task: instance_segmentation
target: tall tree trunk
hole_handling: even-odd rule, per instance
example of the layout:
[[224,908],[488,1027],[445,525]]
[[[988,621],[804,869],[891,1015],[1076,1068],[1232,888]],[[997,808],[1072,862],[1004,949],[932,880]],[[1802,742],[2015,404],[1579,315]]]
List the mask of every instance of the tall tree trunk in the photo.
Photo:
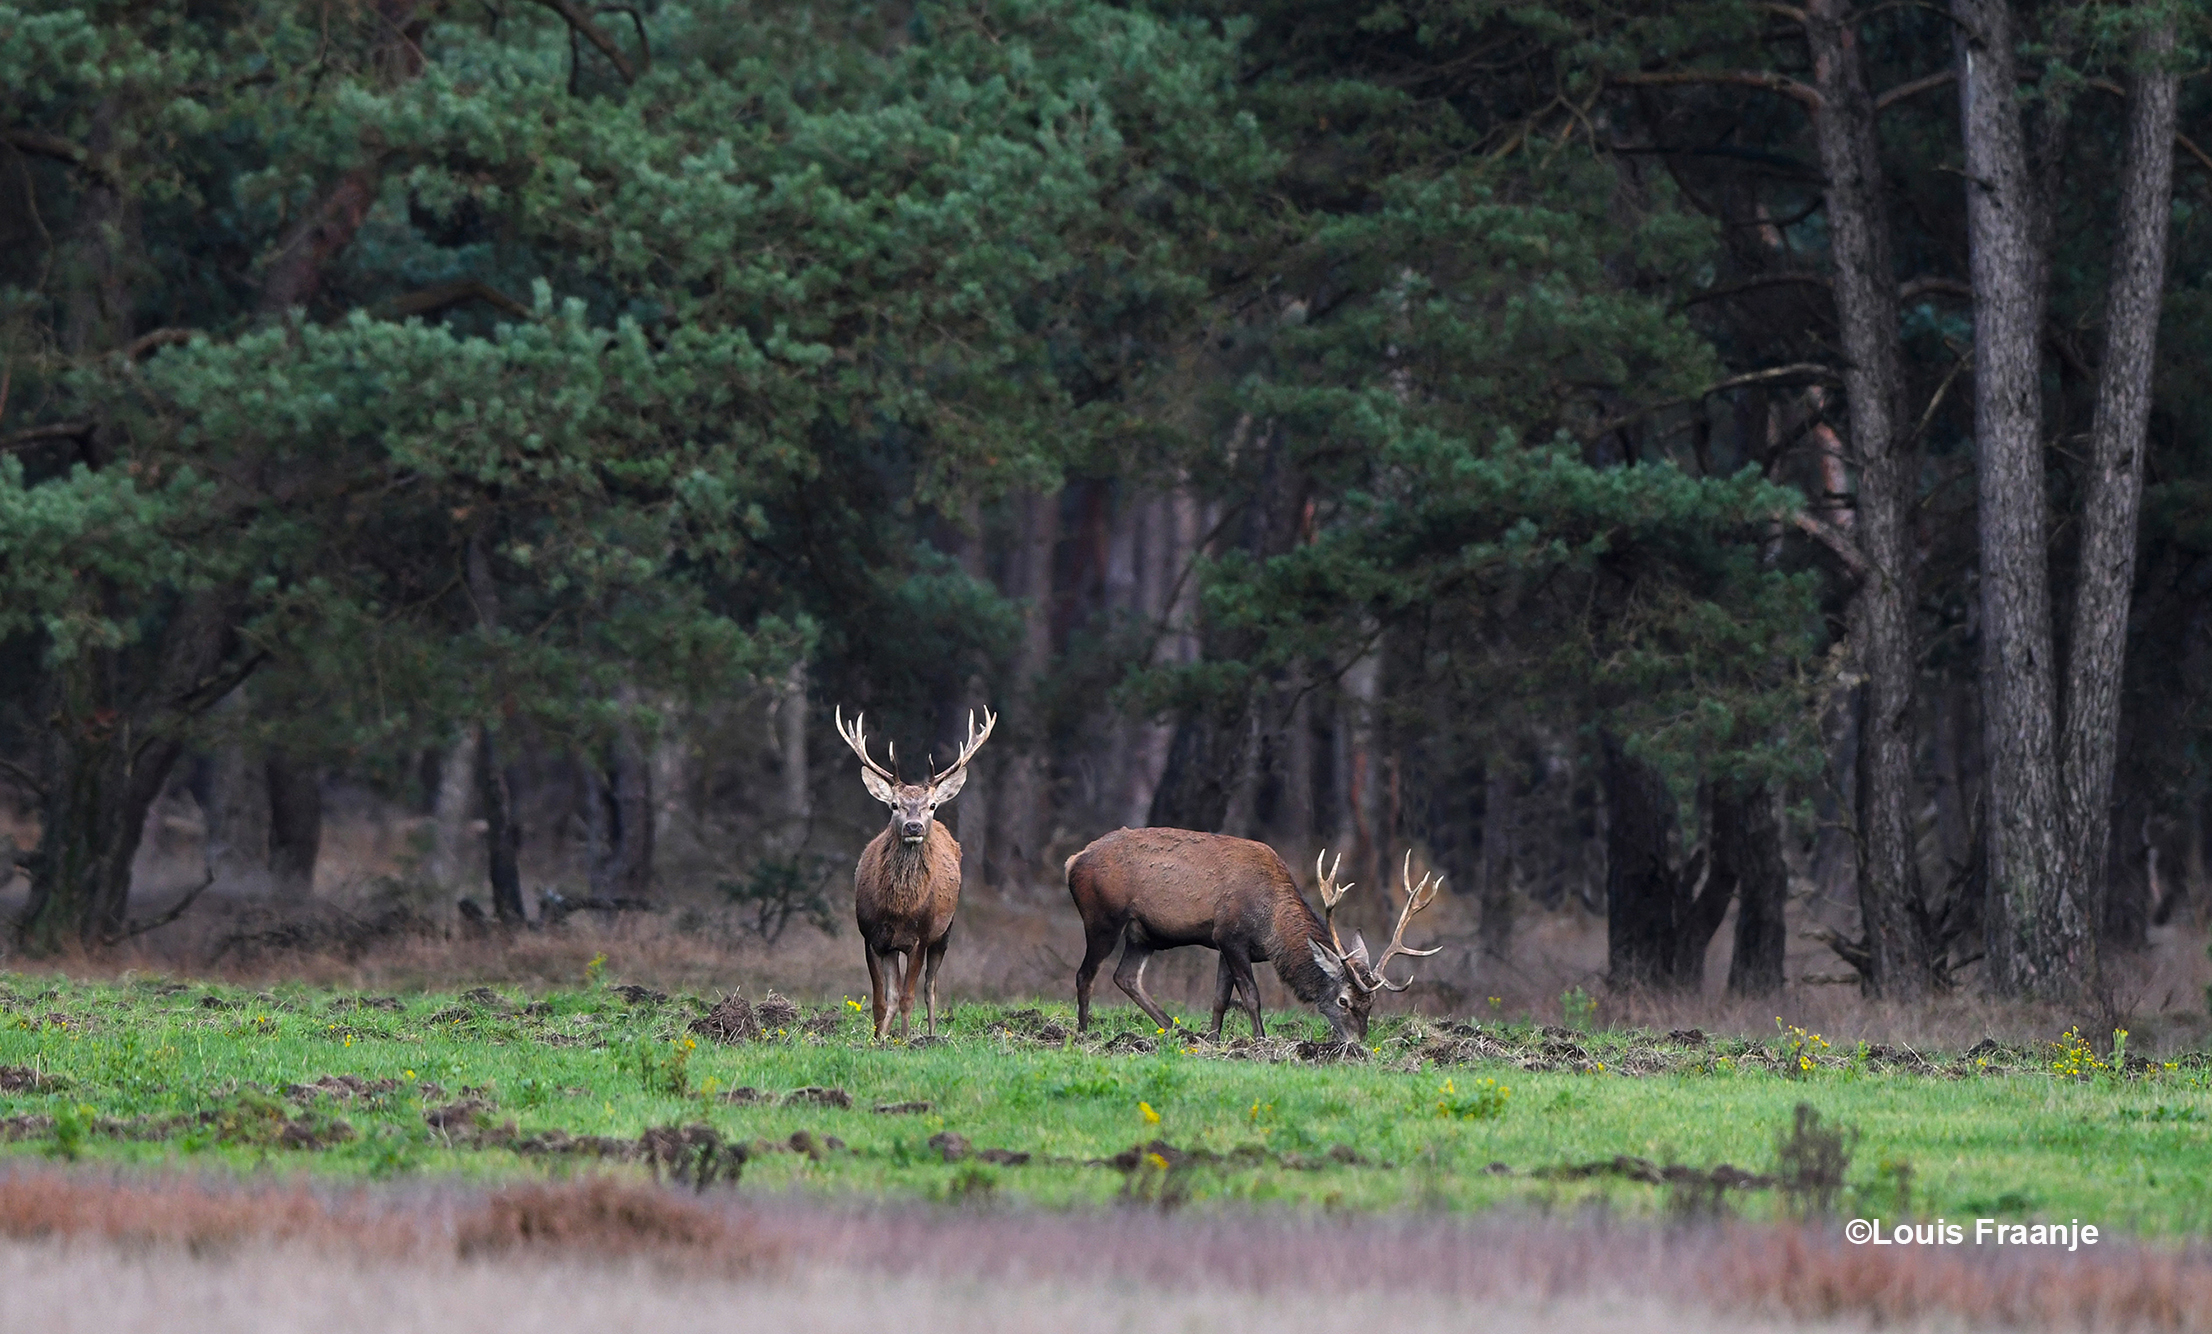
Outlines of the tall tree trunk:
[[1494,749],[1484,763],[1484,810],[1480,830],[1479,868],[1480,886],[1480,911],[1479,934],[1485,955],[1500,961],[1509,957],[1513,920],[1512,867],[1509,844],[1514,794],[1512,759],[1504,749]]
[[1922,929],[1922,896],[1912,830],[1916,655],[1913,627],[1917,575],[1910,523],[1915,497],[1917,449],[1907,424],[1897,282],[1875,116],[1849,0],[1811,0],[1806,23],[1821,106],[1813,119],[1826,187],[1834,289],[1843,346],[1851,444],[1861,464],[1853,528],[1866,569],[1852,613],[1866,685],[1857,756],[1858,895],[1869,947],[1868,989],[1874,994],[1907,997],[1923,994],[1934,984],[1934,962]]
[[[2062,761],[2067,863],[2061,889],[2088,898],[2084,910],[2093,919],[2103,916],[2099,901],[2108,858],[2119,845],[2111,831],[2113,774],[2120,721],[2127,630],[2135,576],[2135,555],[2156,343],[2165,277],[2177,105],[2173,21],[2170,11],[2142,35],[2129,109],[2119,214],[2105,310],[2105,340],[2092,425],[2091,464],[2081,523],[2081,549],[2067,666]],[[2061,929],[2072,930],[2071,913],[2060,913]]]
[[476,755],[476,780],[486,823],[487,869],[495,913],[501,923],[517,927],[527,920],[518,870],[521,830],[514,803],[512,776],[502,755],[499,734],[487,723],[478,728]]
[[1711,814],[1711,859],[1713,886],[1723,892],[1732,887],[1736,896],[1737,916],[1727,988],[1732,995],[1758,996],[1776,993],[1783,987],[1786,938],[1784,912],[1788,890],[1788,873],[1782,852],[1782,837],[1773,794],[1764,786],[1742,789],[1724,782],[1714,789]]
[[1008,555],[1003,593],[1022,606],[1022,640],[1013,667],[1013,692],[1004,705],[1013,745],[1000,763],[992,806],[995,818],[991,839],[995,866],[994,881],[1023,898],[1035,895],[1051,880],[1043,863],[1044,843],[1049,832],[1051,768],[1041,692],[1051,668],[1055,554],[1060,537],[1060,492],[1027,492],[1019,498],[1015,541]]
[[286,902],[299,902],[312,896],[323,825],[322,767],[300,761],[296,756],[281,750],[272,752],[263,762],[268,795],[268,864],[272,893]]
[[1697,857],[1681,867],[1675,863],[1669,843],[1676,826],[1673,799],[1659,773],[1628,754],[1619,739],[1607,733],[1602,739],[1608,819],[1607,839],[1608,983],[1613,987],[1695,992],[1702,985],[1705,951],[1726,912],[1729,885],[1709,874],[1700,888]]
[[473,728],[464,731],[447,749],[442,761],[433,811],[433,840],[426,868],[429,883],[448,889],[460,883],[465,875],[468,834],[468,817],[476,784],[477,731]]
[[586,817],[590,885],[595,895],[641,900],[651,898],[656,825],[652,764],[631,723],[624,721],[606,745],[604,763],[594,757],[584,758],[585,793],[589,806]]
[[[477,732],[476,773],[479,795],[486,823],[487,873],[496,914],[502,923],[519,926],[527,919],[519,877],[520,826],[514,802],[512,777],[500,735],[491,721],[481,721]],[[465,580],[479,619],[479,630],[488,637],[496,633],[501,621],[501,599],[491,568],[484,534],[471,534],[464,554]]]
[[808,725],[807,663],[802,659],[791,664],[781,683],[775,706],[775,721],[780,783],[779,813],[785,826],[779,841],[792,850],[802,845],[811,814],[811,780],[807,742]]
[[[988,750],[977,758],[981,771],[971,773],[971,779],[951,808],[954,833],[960,844],[963,886],[972,893],[990,885],[995,781],[979,781],[992,777],[997,756]],[[938,704],[937,737],[948,748],[964,736],[967,714],[993,704],[980,673],[961,677],[955,673],[946,677],[947,691]],[[968,577],[979,584],[988,583],[990,578],[979,503],[969,500],[946,546]]]
[[220,590],[188,595],[173,609],[161,635],[146,692],[136,699],[118,695],[115,683],[130,672],[110,659],[119,650],[100,650],[62,668],[53,677],[52,705],[40,713],[53,721],[45,731],[41,842],[30,862],[33,890],[17,931],[24,948],[44,954],[75,944],[91,949],[113,942],[127,930],[132,865],[151,806],[161,793],[182,751],[181,727],[233,689],[244,670],[226,664],[235,609]]
[[2060,788],[2041,422],[2040,349],[2045,303],[2041,197],[2028,154],[2015,53],[2020,36],[2009,0],[1955,0],[1975,342],[1974,393],[1981,601],[1981,679],[1986,747],[1990,978],[1998,992],[2067,1000],[2079,994],[2094,972],[2094,935],[2083,885],[2070,881]]

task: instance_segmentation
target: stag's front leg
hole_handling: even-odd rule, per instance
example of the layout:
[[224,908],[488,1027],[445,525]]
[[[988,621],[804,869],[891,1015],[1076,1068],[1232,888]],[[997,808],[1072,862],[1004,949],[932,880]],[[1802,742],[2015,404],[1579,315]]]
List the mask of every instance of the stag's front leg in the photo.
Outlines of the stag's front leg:
[[913,1008],[917,986],[925,967],[926,947],[918,941],[906,954],[898,1010],[901,1041],[909,1038],[911,1012]]
[[935,1036],[935,1012],[938,970],[949,944],[949,936],[949,932],[929,947],[927,955],[927,966],[923,987],[927,1020],[927,1034]]
[[863,946],[871,984],[873,1024],[873,1037],[875,1041],[882,1041],[886,1033],[887,993],[883,973],[885,961],[873,948],[864,942]]
[[1225,1014],[1233,999],[1235,983],[1234,976],[1227,953],[1223,952],[1218,960],[1216,993],[1211,1022],[1210,1036],[1216,1042],[1220,1041]]

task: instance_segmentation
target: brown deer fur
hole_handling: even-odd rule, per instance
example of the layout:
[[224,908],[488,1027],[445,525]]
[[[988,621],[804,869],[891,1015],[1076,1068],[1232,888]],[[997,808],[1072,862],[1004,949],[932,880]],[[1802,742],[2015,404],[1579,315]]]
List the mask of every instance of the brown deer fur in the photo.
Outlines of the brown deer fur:
[[[986,723],[979,731],[971,714],[968,737],[952,765],[919,784],[904,783],[868,755],[861,716],[848,728],[837,715],[838,732],[863,764],[861,778],[869,794],[889,807],[890,822],[864,849],[855,870],[855,912],[870,978],[875,1039],[885,1038],[895,1013],[901,1037],[907,1035],[918,981],[922,981],[927,1031],[934,1036],[936,976],[947,946],[961,888],[960,845],[935,817],[937,808],[957,796],[966,782],[967,764],[995,727],[996,716],[985,710]],[[894,1010],[885,974],[896,954],[904,959],[889,981],[900,993]]]
[[902,1035],[915,999],[917,973],[927,975],[924,997],[927,1031],[934,1034],[935,977],[948,943],[961,888],[961,846],[940,822],[930,821],[928,838],[919,845],[905,843],[889,825],[865,847],[856,868],[856,919],[866,954],[874,1000],[875,1029],[879,1038],[886,1032],[886,991],[881,973],[895,953],[906,957],[898,1004]]
[[1327,965],[1337,959],[1328,925],[1306,904],[1284,861],[1266,844],[1227,836],[1166,828],[1121,829],[1103,836],[1066,861],[1066,882],[1085,926],[1086,950],[1076,978],[1079,1030],[1087,1026],[1094,975],[1117,942],[1126,942],[1113,979],[1163,1029],[1174,1025],[1144,989],[1141,977],[1151,954],[1160,949],[1199,944],[1221,953],[1211,1031],[1217,1040],[1233,994],[1241,992],[1256,1035],[1264,1032],[1252,963],[1270,961],[1284,984],[1304,1002],[1315,1004],[1341,1040],[1364,1036],[1370,994],[1349,983],[1341,965],[1333,975]]

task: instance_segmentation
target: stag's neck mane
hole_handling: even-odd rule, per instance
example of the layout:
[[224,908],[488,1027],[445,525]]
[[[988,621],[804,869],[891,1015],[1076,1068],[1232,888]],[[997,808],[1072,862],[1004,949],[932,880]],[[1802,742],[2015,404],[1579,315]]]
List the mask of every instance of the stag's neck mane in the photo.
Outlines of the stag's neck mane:
[[1272,962],[1279,979],[1304,1003],[1316,1003],[1329,991],[1330,980],[1313,958],[1310,942],[1318,942],[1327,948],[1330,942],[1327,927],[1298,896],[1295,910],[1278,914],[1275,947]]
[[884,897],[891,903],[908,903],[928,892],[931,886],[932,854],[937,828],[933,823],[930,836],[916,844],[908,844],[898,837],[894,829],[887,828],[879,837],[881,866],[884,873]]

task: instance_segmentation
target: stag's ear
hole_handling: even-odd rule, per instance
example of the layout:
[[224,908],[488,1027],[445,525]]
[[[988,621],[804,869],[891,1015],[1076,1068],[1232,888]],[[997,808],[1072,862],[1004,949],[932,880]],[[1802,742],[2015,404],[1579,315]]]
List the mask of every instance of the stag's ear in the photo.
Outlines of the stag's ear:
[[894,787],[886,780],[871,770],[863,769],[860,774],[865,787],[872,797],[888,805],[897,806],[898,800]]
[[963,766],[941,782],[932,790],[930,799],[933,806],[948,802],[958,795],[964,786],[968,770]]
[[1330,951],[1317,941],[1309,940],[1309,947],[1315,962],[1329,978],[1333,982],[1341,985],[1345,980],[1345,971],[1342,962]]
[[1352,946],[1345,956],[1347,960],[1358,965],[1364,969],[1370,967],[1370,957],[1362,936],[1355,930],[1355,938]]

